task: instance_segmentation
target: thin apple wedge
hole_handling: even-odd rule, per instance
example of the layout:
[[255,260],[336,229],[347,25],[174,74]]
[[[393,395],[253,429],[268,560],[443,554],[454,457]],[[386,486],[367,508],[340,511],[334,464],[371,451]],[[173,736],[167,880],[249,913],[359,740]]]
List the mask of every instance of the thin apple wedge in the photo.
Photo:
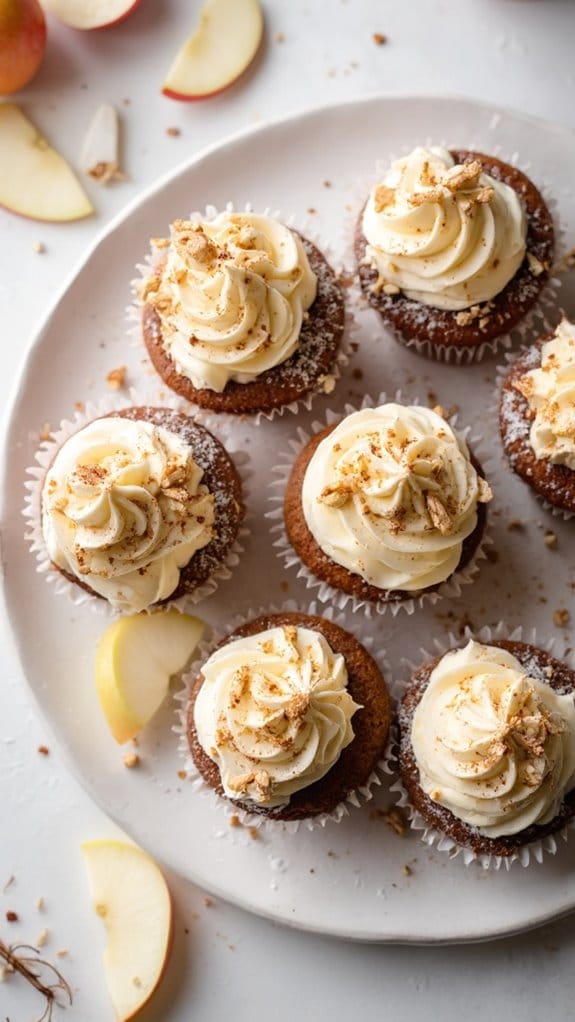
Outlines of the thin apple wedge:
[[183,669],[200,641],[204,626],[199,619],[172,609],[151,614],[145,613],[125,616],[112,623],[105,631],[98,645],[95,666],[96,685],[101,705],[112,734],[119,743],[124,743],[137,735],[158,710],[168,692],[170,677]]
[[15,213],[37,220],[60,222],[76,220],[91,215],[94,211],[93,207],[72,170],[62,156],[52,148],[16,105],[5,103],[0,106],[0,205]]
[[82,850],[86,866],[94,909],[103,920],[107,933],[107,944],[103,958],[107,985],[119,1022],[127,1022],[148,1002],[162,978],[171,947],[172,927],[172,909],[169,891],[162,872],[152,858],[136,846],[125,842],[110,840],[96,840],[83,843]]
[[67,26],[82,30],[90,30],[110,27],[123,21],[139,7],[142,0],[85,0],[41,0],[46,10]]
[[187,101],[210,97],[226,89],[245,71],[254,59],[263,35],[263,19],[259,0],[207,0],[201,12],[199,25],[196,32],[182,47],[170,69],[163,87],[163,93],[170,98]]

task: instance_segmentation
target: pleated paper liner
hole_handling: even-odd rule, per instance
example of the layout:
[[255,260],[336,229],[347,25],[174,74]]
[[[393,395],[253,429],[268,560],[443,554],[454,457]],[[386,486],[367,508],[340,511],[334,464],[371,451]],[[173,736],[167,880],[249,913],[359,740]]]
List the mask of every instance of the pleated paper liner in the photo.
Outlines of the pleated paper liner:
[[[497,422],[499,418],[503,383],[515,361],[521,353],[506,353],[504,362],[498,365],[496,371],[496,388],[493,402],[490,409],[490,414]],[[552,504],[541,495],[525,479],[520,480],[528,488],[545,510],[550,511],[553,515],[566,521],[574,517],[574,512]],[[511,424],[514,435],[529,443],[530,422],[513,413],[513,420]],[[500,439],[503,460],[508,471],[513,471],[508,457],[503,448],[503,442],[501,436]],[[537,368],[540,364],[540,358],[534,359],[532,368]],[[551,327],[545,332],[550,333],[555,328]],[[538,336],[543,336],[544,331]]]
[[[359,407],[347,403],[341,412],[328,410],[324,421],[313,421],[309,433],[300,427],[297,431],[297,438],[290,441],[290,450],[280,452],[278,465],[272,470],[277,478],[271,482],[272,494],[270,500],[274,508],[265,515],[272,521],[273,544],[286,569],[297,569],[297,577],[304,580],[307,588],[315,591],[314,595],[321,603],[333,606],[340,610],[350,607],[354,613],[361,612],[368,617],[390,613],[393,617],[402,612],[412,615],[417,608],[435,605],[440,599],[459,597],[464,586],[472,583],[478,573],[481,560],[486,559],[486,549],[492,543],[486,523],[482,537],[472,558],[463,569],[459,569],[436,589],[392,602],[380,601],[370,602],[337,589],[327,582],[318,578],[302,561],[290,543],[285,526],[283,504],[285,489],[295,461],[314,435],[339,422],[349,415],[367,408],[374,408],[391,400],[403,404],[418,405],[418,400],[403,401],[401,392],[397,392],[393,398],[389,398],[382,392],[376,400],[365,394]],[[483,468],[490,465],[488,456],[483,457],[481,450],[482,437],[471,437],[470,444],[474,452],[481,461]],[[470,432],[470,426],[456,432],[467,442]],[[455,417],[449,421],[454,425]],[[489,482],[489,471],[486,475]]]
[[[35,463],[27,469],[23,514],[26,521],[26,538],[36,559],[36,569],[52,587],[56,595],[66,597],[76,606],[89,605],[91,611],[112,617],[123,612],[115,610],[106,599],[86,591],[68,579],[52,565],[43,537],[41,515],[41,494],[45,476],[57,452],[68,439],[93,420],[127,408],[146,406],[161,407],[182,413],[182,401],[175,401],[175,395],[158,402],[131,389],[125,396],[111,395],[94,402],[88,402],[69,419],[63,419],[58,428],[51,432],[49,438],[42,440],[35,454]],[[215,592],[220,582],[230,578],[244,551],[244,544],[251,531],[244,521],[225,558],[209,578],[192,592],[175,599],[162,602],[161,608],[175,607],[181,611],[189,610]],[[244,502],[249,509],[249,480],[251,473],[249,456],[241,449],[235,450],[233,438],[219,422],[214,427],[212,421],[200,423],[220,440],[232,458],[241,479]],[[152,613],[159,608],[156,604],[147,609]]]
[[[338,352],[327,373],[318,378],[317,385],[296,400],[267,411],[238,415],[225,412],[211,412],[194,404],[194,414],[199,422],[204,422],[204,416],[215,415],[218,419],[235,421],[242,419],[257,425],[264,420],[270,421],[287,413],[297,414],[302,411],[309,411],[317,397],[332,393],[335,389],[343,368],[348,364],[358,336],[358,328],[346,290],[342,288],[345,316],[343,335]],[[133,302],[126,309],[129,334],[135,347],[145,350],[142,334],[142,305],[139,295],[139,288],[143,280],[151,276],[164,254],[165,249],[158,249],[152,242],[150,251],[136,267],[139,276],[132,281]],[[280,211],[267,208],[261,214],[273,217],[299,233],[317,247],[338,278],[341,274],[341,267],[330,248],[305,221],[303,225],[298,225],[294,215],[286,217]],[[191,221],[212,220],[221,212],[213,205],[208,205],[204,212],[195,211],[190,214]],[[161,379],[147,355],[144,364],[149,374],[154,377],[157,386]],[[241,212],[254,212],[253,205],[247,202]],[[225,212],[234,213],[234,203],[228,202],[225,207]],[[187,400],[179,395],[180,402]]]
[[[509,331],[479,345],[463,346],[439,346],[427,340],[418,340],[403,334],[383,321],[376,309],[372,310],[384,329],[390,333],[397,342],[418,354],[438,362],[464,365],[479,362],[498,353],[527,343],[536,331],[540,333],[547,331],[557,304],[558,291],[561,286],[560,274],[565,250],[565,229],[560,217],[559,204],[553,193],[551,182],[538,180],[536,174],[533,181],[540,192],[553,220],[555,232],[555,255],[549,276],[536,301],[524,318]],[[377,161],[373,177],[363,179],[354,189],[354,196],[344,220],[343,250],[345,267],[354,267],[347,272],[353,277],[354,284],[349,293],[350,299],[356,310],[371,309],[357,279],[356,260],[353,245],[357,221],[374,182],[389,169],[390,164],[399,157],[392,153],[388,159]],[[521,159],[518,153],[506,154],[501,145],[489,146],[489,153],[484,154],[500,159],[531,177],[532,164]],[[447,149],[451,146],[444,141],[427,140],[423,144],[428,146],[438,144]],[[469,151],[484,151],[485,147],[478,143],[469,143]]]
[[[411,803],[400,775],[389,789],[398,796],[396,805],[404,809],[409,819],[411,827],[428,847],[447,854],[451,859],[460,858],[466,866],[476,862],[485,870],[511,869],[516,863],[526,868],[532,862],[541,863],[547,855],[555,855],[561,841],[566,842],[571,831],[575,830],[575,819],[570,820],[560,831],[519,847],[509,856],[501,856],[485,853],[477,853],[470,848],[460,844],[448,835],[430,825]],[[524,641],[551,653],[554,643],[552,639],[543,644],[538,643],[535,628],[526,637],[521,626],[510,631],[503,622],[495,628],[485,626],[474,633],[467,627],[462,638],[451,634],[443,640],[436,639],[432,650],[421,649],[421,663],[415,663],[406,659],[404,663],[406,676],[404,680],[392,682],[392,693],[399,704],[410,683],[411,677],[421,666],[453,649],[459,648],[471,638],[486,644],[497,640]],[[389,765],[393,773],[399,773],[398,754],[398,744],[396,744],[395,755],[391,757]]]
[[259,831],[272,835],[283,832],[295,834],[301,826],[310,831],[323,828],[328,824],[341,822],[352,810],[368,803],[373,798],[373,789],[382,784],[382,774],[390,774],[390,754],[389,739],[380,761],[363,784],[351,792],[329,813],[322,813],[299,820],[275,820],[257,812],[251,813],[224,796],[220,796],[207,783],[198,770],[190,752],[187,736],[187,711],[191,689],[207,659],[222,642],[235,631],[258,617],[292,612],[323,617],[354,635],[376,661],[388,688],[389,667],[383,650],[374,651],[375,641],[373,636],[356,636],[350,630],[344,615],[336,613],[332,608],[325,609],[314,602],[303,608],[292,599],[279,606],[261,607],[244,615],[239,615],[230,621],[225,629],[218,627],[201,643],[197,651],[195,660],[183,678],[183,689],[176,695],[177,707],[177,722],[173,729],[179,736],[179,749],[184,765],[184,769],[195,796],[208,799],[216,812],[223,813],[228,820],[234,816],[242,826],[255,828]]

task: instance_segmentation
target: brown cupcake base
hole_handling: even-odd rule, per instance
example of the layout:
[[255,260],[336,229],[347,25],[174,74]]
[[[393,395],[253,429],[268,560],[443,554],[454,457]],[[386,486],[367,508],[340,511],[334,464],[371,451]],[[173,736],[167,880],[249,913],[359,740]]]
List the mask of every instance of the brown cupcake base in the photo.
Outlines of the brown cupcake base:
[[[442,655],[420,668],[415,674],[403,698],[399,714],[400,741],[399,750],[399,763],[402,781],[411,804],[431,827],[453,839],[459,846],[471,849],[476,854],[507,858],[513,855],[522,847],[559,831],[575,816],[575,789],[565,796],[560,811],[554,819],[545,825],[533,825],[516,835],[494,838],[485,837],[477,828],[469,826],[444,807],[431,800],[421,787],[419,781],[419,771],[415,760],[411,739],[411,730],[414,712],[422,698],[433,670],[441,659]],[[502,640],[486,643],[507,650],[528,670],[529,674],[563,693],[575,691],[575,673],[562,662],[543,650],[526,643]],[[553,673],[548,677],[546,671],[549,667]]]
[[[243,502],[241,480],[232,460],[221,443],[207,430],[186,415],[164,408],[136,407],[110,413],[103,418],[116,417],[146,421],[170,431],[184,440],[192,450],[194,459],[203,470],[203,481],[215,498],[214,538],[203,548],[197,551],[189,562],[180,571],[179,584],[171,595],[154,606],[169,602],[191,593],[210,578],[222,565],[239,532],[245,513]],[[73,574],[53,564],[53,568],[73,583],[99,599],[106,599]]]
[[354,245],[361,288],[370,305],[379,312],[384,323],[391,328],[397,341],[413,348],[419,353],[446,360],[466,354],[468,361],[481,356],[484,346],[494,349],[498,340],[509,333],[531,310],[548,280],[554,253],[554,229],[552,217],[541,194],[527,176],[515,168],[494,157],[468,150],[450,150],[457,164],[476,159],[487,174],[513,188],[520,195],[527,217],[527,250],[544,268],[537,276],[531,271],[527,256],[514,277],[498,295],[488,303],[477,304],[478,312],[465,323],[461,322],[461,312],[437,309],[409,299],[402,294],[390,295],[373,290],[378,278],[377,270],[363,263],[367,245],[362,229],[363,210],[358,221]]
[[[360,600],[372,603],[395,604],[419,598],[422,594],[436,592],[444,582],[417,591],[383,590],[369,583],[359,575],[338,564],[325,554],[310,531],[305,518],[302,500],[302,490],[305,474],[313,455],[322,440],[336,428],[335,424],[315,435],[297,456],[287,483],[284,499],[284,519],[287,536],[293,548],[306,567],[319,579],[336,589]],[[478,520],[475,529],[463,542],[460,560],[455,573],[462,571],[470,564],[478,549],[484,534],[486,519],[486,504],[478,504]],[[471,461],[478,473],[483,476],[483,469],[471,453]]]
[[333,370],[344,335],[345,323],[345,306],[343,292],[330,265],[316,246],[302,236],[302,241],[311,267],[318,280],[317,296],[303,323],[297,349],[286,361],[263,373],[253,381],[245,384],[229,381],[221,393],[207,388],[197,389],[187,377],[179,373],[163,342],[161,322],[155,310],[148,303],[143,307],[142,320],[143,337],[151,360],[156,370],[170,388],[191,402],[211,411],[238,414],[268,413],[297,401],[311,392],[323,389],[326,376]]
[[530,431],[534,415],[526,398],[514,387],[514,383],[527,372],[540,367],[543,346],[554,334],[548,334],[520,353],[511,366],[502,383],[499,410],[499,421],[503,447],[511,468],[526,482],[537,495],[551,505],[569,514],[575,513],[575,471],[564,465],[555,465],[544,459],[538,459],[530,443]]
[[[385,682],[375,662],[365,649],[351,634],[332,622],[316,616],[293,612],[260,616],[239,628],[224,640],[223,644],[238,637],[255,634],[270,628],[289,625],[309,628],[321,633],[334,651],[344,656],[348,675],[348,692],[361,707],[351,719],[355,738],[342,752],[337,762],[323,778],[291,796],[288,805],[269,808],[254,803],[233,800],[232,804],[245,811],[274,820],[295,821],[331,813],[351,794],[366,784],[382,758],[391,722],[391,706]],[[194,722],[194,708],[197,695],[203,683],[203,678],[200,673],[193,686],[187,711],[187,730],[189,746],[194,763],[207,784],[224,797],[218,766],[205,753],[198,740]]]

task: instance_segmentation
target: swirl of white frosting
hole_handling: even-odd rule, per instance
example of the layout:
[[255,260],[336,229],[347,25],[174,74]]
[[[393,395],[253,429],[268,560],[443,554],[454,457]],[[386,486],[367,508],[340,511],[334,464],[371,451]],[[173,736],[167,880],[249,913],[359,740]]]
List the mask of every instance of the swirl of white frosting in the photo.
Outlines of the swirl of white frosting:
[[515,381],[514,385],[526,398],[531,410],[535,413],[530,432],[530,442],[537,458],[575,470],[575,325],[563,317],[553,337],[542,346],[540,368],[534,369]]
[[363,214],[363,232],[367,242],[366,259],[379,273],[381,286],[392,285],[401,290],[407,298],[439,309],[462,310],[494,298],[514,276],[526,255],[527,220],[519,197],[514,189],[484,173],[477,161],[455,166],[449,151],[436,147],[428,149],[418,147],[407,156],[394,162],[382,182],[372,189]]
[[302,489],[302,503],[306,523],[319,546],[329,558],[382,590],[418,591],[445,581],[456,570],[461,557],[463,541],[477,526],[477,503],[491,499],[490,489],[473,468],[466,444],[440,415],[428,408],[391,403],[351,414],[320,442],[307,468]]
[[160,277],[154,277],[144,284],[143,298],[156,309],[161,321],[163,344],[180,374],[188,378],[195,387],[221,392],[229,381],[248,384],[265,371],[282,363],[294,353],[298,343],[304,315],[316,297],[317,279],[310,266],[301,238],[293,231],[271,217],[249,213],[224,212],[213,219],[195,222],[177,221],[171,226],[171,239]]
[[343,655],[334,653],[321,633],[304,627],[282,626],[233,640],[216,650],[202,668],[203,682],[195,701],[194,720],[198,739],[204,751],[218,766],[224,791],[229,798],[250,801],[270,808],[288,803],[291,795],[319,780],[331,769],[354,736],[350,720],[359,707],[346,690],[347,672]]
[[195,463],[189,448],[179,436],[149,422],[118,417],[97,418],[68,439],[60,448],[45,478],[42,493],[42,523],[44,539],[52,562],[89,586],[119,610],[135,612],[168,597],[178,586],[181,568],[188,563],[195,552],[210,543],[214,518],[214,498],[201,481],[203,470]]
[[545,824],[557,815],[564,795],[575,786],[575,698],[573,694],[561,695],[539,678],[530,675],[516,658],[506,650],[470,641],[466,647],[446,654],[432,671],[428,684],[413,716],[411,739],[422,788],[431,799],[445,807],[457,817],[490,838],[516,834],[534,824]]

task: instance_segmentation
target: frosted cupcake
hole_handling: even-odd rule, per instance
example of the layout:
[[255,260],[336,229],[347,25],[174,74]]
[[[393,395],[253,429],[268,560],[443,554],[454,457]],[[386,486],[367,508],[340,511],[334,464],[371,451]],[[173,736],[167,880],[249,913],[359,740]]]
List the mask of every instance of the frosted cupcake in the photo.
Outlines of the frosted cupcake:
[[355,248],[361,285],[366,297],[400,341],[434,357],[459,360],[479,357],[523,319],[536,301],[549,275],[554,249],[554,224],[540,192],[522,172],[498,159],[475,152],[419,147],[395,162],[371,190],[357,227]]
[[492,494],[464,439],[436,412],[428,408],[388,403],[375,408],[363,408],[313,437],[298,455],[286,487],[284,513],[287,536],[296,553],[312,575],[336,589],[359,599],[375,603],[400,603],[434,590],[471,564],[483,535],[486,518],[485,506]]
[[542,498],[555,508],[569,514],[575,513],[575,325],[563,318],[554,333],[541,338],[537,343],[523,350],[507,372],[502,384],[500,407],[500,427],[505,453],[513,470]]
[[44,478],[41,494],[41,520],[43,540],[52,566],[71,582],[123,612],[134,612],[192,593],[217,573],[236,539],[244,513],[240,480],[232,461],[218,440],[188,417],[165,409],[131,408],[91,421],[67,439],[58,449]]
[[402,781],[411,803],[428,825],[478,855],[513,856],[521,847],[562,829],[575,815],[575,672],[543,650],[522,642],[500,641],[487,644],[471,641],[465,647],[447,653],[417,670],[403,699],[400,715],[400,765]]
[[267,413],[297,401],[314,390],[329,389],[344,331],[345,311],[342,291],[329,264],[316,246],[272,217],[250,213],[223,212],[212,219],[173,222],[170,239],[153,241],[154,272],[139,286],[144,340],[154,366],[169,387],[185,398],[213,411],[238,414]]
[[390,724],[390,706],[385,682],[374,660],[354,637],[334,623],[312,615],[285,612],[255,619],[229,636],[206,661],[197,677],[192,679],[187,715],[187,732],[190,751],[197,770],[209,786],[247,812],[276,820],[298,820],[333,814],[353,793],[357,805],[358,792],[372,784],[374,771],[382,758]]

